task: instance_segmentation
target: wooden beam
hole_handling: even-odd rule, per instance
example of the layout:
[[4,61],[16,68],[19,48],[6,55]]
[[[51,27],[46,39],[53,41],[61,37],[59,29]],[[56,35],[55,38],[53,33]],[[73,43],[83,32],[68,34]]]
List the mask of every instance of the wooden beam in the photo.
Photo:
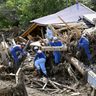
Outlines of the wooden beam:
[[32,26],[28,28],[21,36],[21,37],[25,37],[33,31],[31,30],[34,30],[38,25],[34,23],[35,24],[30,25]]
[[67,51],[67,46],[65,45],[63,46],[56,46],[58,47],[50,46],[41,46],[42,51]]
[[86,70],[86,69],[83,63],[81,62],[77,59],[73,57],[71,57],[68,55],[64,55],[65,59],[73,65],[84,77]]

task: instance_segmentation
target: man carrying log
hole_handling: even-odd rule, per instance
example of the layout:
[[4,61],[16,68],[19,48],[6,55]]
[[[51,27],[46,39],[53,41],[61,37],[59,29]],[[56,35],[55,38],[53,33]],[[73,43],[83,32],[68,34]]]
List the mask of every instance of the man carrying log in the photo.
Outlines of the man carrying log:
[[[61,60],[61,52],[59,51],[55,51],[53,52],[54,60],[54,61],[57,66],[60,62]],[[50,40],[49,45],[57,47],[55,46],[59,47],[57,46],[62,46],[63,45],[61,41],[60,40],[59,41],[57,37],[53,37],[53,41],[51,41]]]
[[44,53],[36,46],[35,45],[34,50],[36,54],[34,59],[34,63],[36,70],[34,71],[38,72],[36,73],[40,75],[42,71],[43,76],[47,78],[47,73],[45,65],[46,59],[46,57]]

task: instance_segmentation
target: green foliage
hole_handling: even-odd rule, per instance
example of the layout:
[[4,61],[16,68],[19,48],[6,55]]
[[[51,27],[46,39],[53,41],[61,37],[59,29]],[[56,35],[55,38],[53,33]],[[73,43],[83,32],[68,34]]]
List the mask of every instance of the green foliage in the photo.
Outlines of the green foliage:
[[[72,4],[76,3],[76,0],[67,0],[67,3],[66,0],[2,0],[2,2],[0,2],[0,27],[8,27],[13,26],[18,20],[19,22],[19,26],[21,26],[26,27],[24,26],[28,25],[29,21],[43,16],[51,14],[63,9],[68,6],[72,5]],[[77,0],[83,3],[93,9],[96,9],[95,4],[92,3],[91,0]]]

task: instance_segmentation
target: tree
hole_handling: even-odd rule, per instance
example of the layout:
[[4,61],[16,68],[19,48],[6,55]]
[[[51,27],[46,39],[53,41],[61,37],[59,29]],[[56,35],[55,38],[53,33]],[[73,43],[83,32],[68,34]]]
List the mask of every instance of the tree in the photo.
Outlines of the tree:
[[52,14],[61,10],[65,8],[66,7],[67,7],[76,3],[76,1],[80,2],[86,5],[94,10],[96,10],[96,7],[94,2],[92,2],[96,0],[0,0],[0,21],[1,19],[0,23],[0,27],[9,27],[14,25],[18,23],[19,21],[19,26],[24,27],[28,25],[29,21],[37,18],[51,14]]

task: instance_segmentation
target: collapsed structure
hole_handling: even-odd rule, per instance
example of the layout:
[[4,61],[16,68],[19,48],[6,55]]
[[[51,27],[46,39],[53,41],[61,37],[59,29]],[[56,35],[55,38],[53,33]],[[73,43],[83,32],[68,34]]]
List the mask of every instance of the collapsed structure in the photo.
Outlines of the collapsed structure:
[[[23,70],[25,73],[25,70],[30,70],[34,69],[34,65],[33,60],[34,54],[32,49],[35,46],[39,46],[42,50],[48,54],[46,64],[49,77],[48,82],[44,82],[41,80],[34,80],[34,75],[32,81],[34,87],[34,83],[35,84],[38,89],[38,87],[37,86],[42,87],[42,90],[46,90],[46,87],[50,89],[48,92],[52,91],[52,88],[57,89],[54,91],[50,93],[52,94],[57,93],[61,93],[65,90],[62,89],[66,88],[72,91],[77,92],[76,89],[66,85],[66,86],[61,84],[66,84],[62,81],[63,79],[64,81],[64,77],[68,79],[69,77],[64,75],[68,73],[70,77],[74,78],[75,82],[75,83],[79,82],[77,75],[74,73],[78,70],[84,78],[87,77],[87,80],[86,80],[95,90],[96,86],[95,80],[96,76],[95,71],[95,66],[94,64],[94,68],[90,69],[90,63],[89,67],[85,65],[85,63],[89,63],[84,56],[82,61],[77,55],[77,49],[76,49],[78,41],[81,36],[81,35],[86,33],[89,36],[90,40],[90,47],[93,58],[95,58],[94,49],[93,44],[95,47],[95,41],[94,43],[95,38],[96,34],[95,36],[96,27],[94,23],[95,23],[94,18],[96,18],[96,12],[93,11],[84,5],[80,3],[79,3],[70,7],[58,12],[54,14],[39,18],[40,19],[33,20],[31,21],[32,25],[22,34],[14,39],[9,40],[13,45],[17,44],[14,42],[25,43],[26,45],[25,50],[29,45],[32,48],[28,50],[27,50],[29,54],[25,60],[21,65],[23,65],[23,67],[21,66],[22,67],[18,69],[17,74],[18,74],[18,71]],[[47,27],[50,23],[50,27],[55,37],[56,36],[57,37],[63,42],[64,46],[57,47],[51,46],[46,46],[45,42],[46,42],[45,36],[46,32],[46,25]],[[7,56],[9,56],[8,51],[9,46],[7,46],[8,44],[4,38],[4,36],[2,36],[3,38],[2,47],[2,51],[1,55],[2,59],[2,64],[5,63],[4,67],[5,65],[9,63],[14,63],[8,59],[11,58]],[[54,50],[57,51],[61,51],[62,53],[62,61],[59,66],[54,66],[53,61],[52,63],[52,58],[50,58]],[[28,66],[26,67],[27,64],[25,63],[31,63],[31,66]],[[52,76],[54,76],[56,80],[53,79],[53,82],[52,80]],[[26,80],[30,81],[29,78],[28,76]],[[90,14],[92,15],[90,20]],[[32,42],[29,44],[28,41]],[[62,80],[61,81],[58,78],[58,77]],[[15,80],[18,82],[18,79]],[[66,73],[66,69],[67,69],[67,73]],[[16,76],[18,77],[18,75],[15,75]],[[24,95],[27,96],[27,95],[28,94]],[[1,69],[3,68],[2,66]],[[24,88],[26,91],[25,87]]]

